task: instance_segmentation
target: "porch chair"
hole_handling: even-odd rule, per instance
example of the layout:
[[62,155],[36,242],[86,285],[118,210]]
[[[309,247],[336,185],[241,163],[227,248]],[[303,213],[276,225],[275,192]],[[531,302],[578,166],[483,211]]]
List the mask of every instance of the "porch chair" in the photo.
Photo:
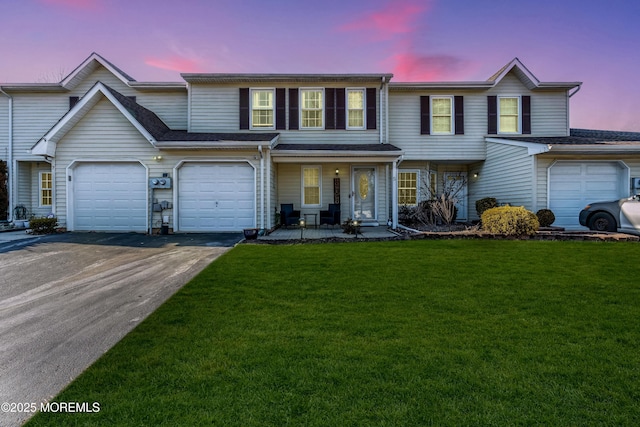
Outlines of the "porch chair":
[[326,224],[334,226],[332,225],[340,224],[341,215],[340,208],[339,204],[328,204],[328,210],[320,210],[320,225]]
[[281,225],[285,226],[292,225],[297,225],[301,216],[300,210],[294,210],[293,204],[281,204],[281,210],[280,215]]

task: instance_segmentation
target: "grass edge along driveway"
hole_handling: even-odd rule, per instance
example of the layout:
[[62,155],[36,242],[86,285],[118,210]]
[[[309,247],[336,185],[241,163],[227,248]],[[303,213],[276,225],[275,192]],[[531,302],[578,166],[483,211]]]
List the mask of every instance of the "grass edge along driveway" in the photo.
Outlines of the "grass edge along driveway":
[[485,425],[524,424],[565,425],[637,425],[640,420],[640,328],[637,323],[640,316],[640,246],[636,243],[495,241],[468,241],[453,240],[280,246],[245,245],[235,248],[208,267],[68,387],[56,400],[63,402],[100,402],[100,413],[38,414],[29,425],[218,425],[233,426]]

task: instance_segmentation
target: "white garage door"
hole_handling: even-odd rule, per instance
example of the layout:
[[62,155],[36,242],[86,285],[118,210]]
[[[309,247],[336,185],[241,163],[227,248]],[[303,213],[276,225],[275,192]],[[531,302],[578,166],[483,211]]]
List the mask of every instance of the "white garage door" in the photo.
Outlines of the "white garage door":
[[245,228],[251,228],[255,226],[255,176],[253,168],[246,163],[187,163],[180,168],[178,174],[178,230],[188,232],[215,231],[239,231]]
[[74,229],[80,231],[111,231],[115,232],[126,231],[145,232],[147,228],[146,214],[147,210],[147,187],[146,170],[140,163],[81,163],[73,169],[73,203]]
[[578,218],[579,212],[590,202],[614,200],[624,196],[624,172],[619,162],[580,162],[560,161],[551,166],[549,177],[549,208],[554,212],[556,219],[553,225],[569,228],[583,228],[579,225]]

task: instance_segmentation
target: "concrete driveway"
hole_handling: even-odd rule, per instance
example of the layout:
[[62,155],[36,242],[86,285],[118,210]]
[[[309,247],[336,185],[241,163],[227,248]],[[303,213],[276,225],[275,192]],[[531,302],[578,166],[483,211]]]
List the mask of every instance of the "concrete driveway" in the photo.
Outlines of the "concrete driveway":
[[0,239],[0,405],[0,426],[19,425],[33,414],[18,404],[32,403],[39,408],[41,402],[51,399],[84,370],[206,266],[243,238],[241,234],[202,234],[159,236],[132,234],[67,233],[59,235],[32,238]]

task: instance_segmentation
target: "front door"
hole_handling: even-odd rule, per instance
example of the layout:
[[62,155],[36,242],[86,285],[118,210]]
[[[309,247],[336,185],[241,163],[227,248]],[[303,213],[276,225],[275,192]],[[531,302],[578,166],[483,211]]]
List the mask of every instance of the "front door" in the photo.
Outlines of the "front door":
[[444,184],[445,188],[444,191],[457,200],[456,206],[457,208],[457,215],[456,219],[464,221],[468,220],[467,207],[467,172],[444,172]]
[[360,221],[365,225],[373,225],[377,222],[376,201],[376,169],[373,167],[355,167],[353,170],[353,188],[352,192],[353,198],[354,219]]

